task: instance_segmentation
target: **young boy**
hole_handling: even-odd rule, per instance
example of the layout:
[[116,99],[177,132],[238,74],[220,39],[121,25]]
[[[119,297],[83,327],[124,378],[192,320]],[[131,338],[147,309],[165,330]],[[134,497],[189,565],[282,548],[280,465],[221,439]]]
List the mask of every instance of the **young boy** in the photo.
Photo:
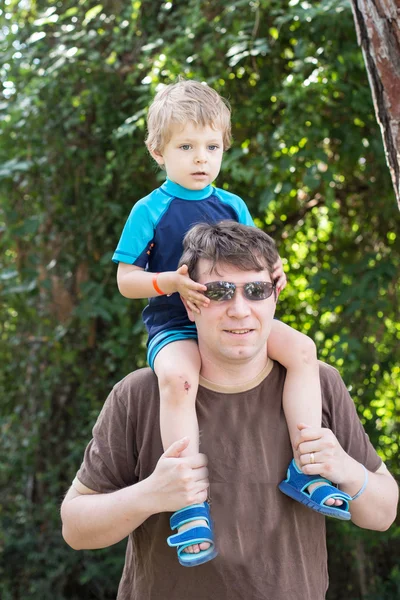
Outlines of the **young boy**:
[[[160,393],[160,428],[164,450],[179,438],[188,437],[189,443],[183,455],[196,454],[199,450],[199,434],[195,407],[200,367],[195,326],[188,319],[181,297],[185,299],[190,309],[199,312],[214,301],[206,287],[190,279],[185,265],[177,268],[182,249],[183,237],[192,225],[201,222],[216,222],[229,219],[248,225],[254,225],[246,205],[241,198],[211,185],[219,174],[223,154],[231,145],[230,110],[226,102],[210,87],[195,81],[181,81],[168,86],[158,93],[149,109],[147,147],[154,160],[166,171],[167,179],[163,185],[135,204],[127,221],[113,259],[118,265],[117,279],[120,292],[127,298],[149,298],[149,303],[142,314],[148,331],[148,363],[158,377]],[[321,395],[315,345],[310,339],[275,319],[268,345],[269,355],[287,368],[283,405],[295,458],[301,427],[321,427]],[[179,532],[168,540],[170,545],[177,546],[179,562],[187,567],[205,562],[216,556],[207,503],[176,511],[171,520],[171,526]],[[304,475],[294,460],[289,466],[287,479],[279,485],[285,493],[321,512],[344,519],[350,518],[347,499],[321,478]],[[278,293],[287,283],[280,260],[273,275]],[[314,501],[311,496],[321,484],[328,489]],[[238,324],[238,329],[229,333],[239,336],[248,333]]]

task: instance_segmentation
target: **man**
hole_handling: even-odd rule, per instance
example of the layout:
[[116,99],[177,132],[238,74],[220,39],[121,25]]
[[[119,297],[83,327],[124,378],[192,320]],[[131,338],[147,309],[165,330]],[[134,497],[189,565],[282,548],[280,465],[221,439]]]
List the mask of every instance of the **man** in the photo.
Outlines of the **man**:
[[[276,299],[270,277],[277,253],[272,239],[260,230],[230,221],[215,225],[197,224],[185,237],[182,263],[188,264],[190,278],[204,284],[213,283],[214,300],[199,315],[188,309],[189,318],[196,323],[202,364],[197,406],[202,448],[206,448],[208,460],[203,454],[180,457],[189,440],[176,441],[163,455],[159,429],[159,402],[157,381],[151,369],[135,371],[114,387],[95,425],[82,465],[62,505],[63,536],[74,549],[93,549],[109,546],[129,536],[125,565],[117,599],[122,600],[209,600],[324,600],[328,583],[324,517],[282,494],[277,487],[282,480],[291,455],[291,446],[282,407],[282,391],[285,378],[284,368],[268,359],[267,341],[275,311]],[[342,380],[336,370],[321,363],[321,383],[323,402],[323,428],[308,428],[301,424],[300,460],[305,474],[321,473],[352,497],[362,491],[350,504],[351,518],[360,527],[385,531],[395,519],[398,494],[396,484],[367,438]],[[178,564],[175,551],[167,546],[165,539],[170,534],[168,513],[206,500],[209,491],[218,557],[202,566],[186,569]],[[271,295],[254,302],[254,282],[261,282]]]

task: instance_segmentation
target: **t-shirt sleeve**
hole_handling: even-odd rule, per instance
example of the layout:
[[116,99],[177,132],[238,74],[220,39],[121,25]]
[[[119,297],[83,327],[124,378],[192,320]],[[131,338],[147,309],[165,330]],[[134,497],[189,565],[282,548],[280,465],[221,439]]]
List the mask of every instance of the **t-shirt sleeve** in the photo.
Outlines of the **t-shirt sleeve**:
[[247,206],[243,199],[239,196],[218,188],[215,192],[220,201],[232,207],[235,212],[237,216],[237,221],[242,224],[250,226],[255,226],[255,225]]
[[255,226],[254,222],[248,209],[247,206],[243,200],[242,199],[239,205],[239,222],[242,224],[250,226]]
[[144,199],[135,204],[126,222],[116,249],[113,255],[112,260],[117,263],[121,262],[129,264],[133,264],[142,268],[146,267],[153,243],[154,233],[154,225],[149,208]]
[[115,387],[107,399],[93,429],[93,436],[86,449],[83,461],[74,482],[74,487],[82,493],[96,492],[101,493],[107,493],[115,491],[136,483],[138,479],[135,473],[137,454],[134,441],[134,425],[128,421],[132,418],[128,413],[125,403],[119,397]]
[[330,428],[336,436],[343,449],[352,457],[363,465],[372,472],[376,472],[382,463],[381,459],[372,445],[366,432],[359,418],[353,401],[348,392],[344,383],[337,370],[320,362],[320,373],[323,407],[322,423],[324,427]]

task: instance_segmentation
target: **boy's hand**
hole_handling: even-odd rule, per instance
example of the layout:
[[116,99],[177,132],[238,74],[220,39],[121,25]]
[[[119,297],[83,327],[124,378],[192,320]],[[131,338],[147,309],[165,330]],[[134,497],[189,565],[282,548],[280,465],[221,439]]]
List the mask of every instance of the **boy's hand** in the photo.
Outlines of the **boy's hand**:
[[274,268],[272,275],[272,279],[276,282],[276,290],[278,294],[286,287],[287,281],[286,274],[284,273],[282,261],[280,256],[273,268]]
[[210,300],[204,296],[201,292],[207,289],[205,286],[194,281],[189,277],[187,265],[183,265],[175,272],[176,282],[176,290],[186,301],[190,310],[196,313],[200,314],[200,308],[208,306]]

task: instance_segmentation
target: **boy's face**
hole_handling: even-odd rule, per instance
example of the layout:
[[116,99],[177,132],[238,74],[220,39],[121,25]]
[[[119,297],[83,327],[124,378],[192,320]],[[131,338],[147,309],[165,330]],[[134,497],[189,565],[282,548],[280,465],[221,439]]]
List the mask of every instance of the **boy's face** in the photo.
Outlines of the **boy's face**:
[[173,125],[170,139],[161,152],[153,151],[152,155],[158,164],[164,166],[168,177],[172,181],[190,190],[201,190],[214,181],[219,173],[223,155],[223,132],[219,129],[215,129],[209,126],[198,126],[189,121],[185,126]]

